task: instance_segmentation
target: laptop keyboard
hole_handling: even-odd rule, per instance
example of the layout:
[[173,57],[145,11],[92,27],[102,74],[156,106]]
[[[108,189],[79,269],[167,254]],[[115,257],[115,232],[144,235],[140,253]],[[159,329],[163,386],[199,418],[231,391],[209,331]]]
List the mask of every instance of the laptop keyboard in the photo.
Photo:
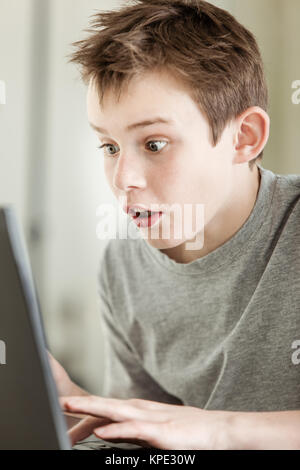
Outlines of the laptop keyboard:
[[72,450],[94,450],[121,449],[128,450],[141,449],[144,447],[129,443],[115,443],[109,442],[99,439],[94,439],[88,438],[87,440],[79,441],[73,446],[72,445]]
[[112,449],[112,447],[107,444],[99,442],[100,441],[87,441],[89,442],[82,441],[78,441],[72,448],[72,450],[97,450]]

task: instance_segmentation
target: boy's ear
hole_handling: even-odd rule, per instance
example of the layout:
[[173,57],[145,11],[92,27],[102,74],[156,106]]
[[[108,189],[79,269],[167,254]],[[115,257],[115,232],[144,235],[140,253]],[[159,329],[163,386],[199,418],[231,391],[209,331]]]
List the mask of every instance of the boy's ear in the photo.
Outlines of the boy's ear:
[[234,163],[245,163],[257,157],[264,148],[269,137],[270,123],[269,115],[261,108],[257,106],[253,106],[244,111],[235,121],[236,125],[234,135]]

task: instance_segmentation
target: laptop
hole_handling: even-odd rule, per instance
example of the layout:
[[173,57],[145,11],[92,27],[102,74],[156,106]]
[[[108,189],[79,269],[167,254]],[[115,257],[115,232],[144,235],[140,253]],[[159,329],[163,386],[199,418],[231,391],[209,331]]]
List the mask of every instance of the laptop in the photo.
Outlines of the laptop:
[[83,441],[77,443],[72,448],[67,431],[79,419],[63,413],[60,406],[56,386],[48,359],[47,346],[39,302],[22,231],[18,225],[13,206],[0,207],[0,450],[59,450],[80,449],[84,450],[121,449],[142,449],[141,446],[125,442],[115,443],[98,439],[93,435]]

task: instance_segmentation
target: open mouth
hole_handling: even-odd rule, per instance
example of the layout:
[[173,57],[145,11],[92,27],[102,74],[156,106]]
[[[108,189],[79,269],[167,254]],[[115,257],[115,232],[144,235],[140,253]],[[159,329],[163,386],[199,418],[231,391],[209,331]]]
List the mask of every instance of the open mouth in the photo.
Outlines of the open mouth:
[[148,211],[144,211],[142,212],[136,212],[134,216],[133,214],[133,218],[135,219],[140,217],[141,218],[151,217],[152,214],[155,214],[155,212]]
[[136,212],[132,217],[135,222],[138,226],[139,227],[148,227],[153,225],[159,220],[162,215],[162,212],[143,211],[140,212]]

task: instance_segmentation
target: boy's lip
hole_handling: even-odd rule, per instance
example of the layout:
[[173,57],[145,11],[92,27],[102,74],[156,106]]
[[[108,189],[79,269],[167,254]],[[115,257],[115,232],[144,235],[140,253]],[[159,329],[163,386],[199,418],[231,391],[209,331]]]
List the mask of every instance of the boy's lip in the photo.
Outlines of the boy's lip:
[[133,219],[135,224],[140,228],[146,228],[151,227],[157,223],[157,221],[161,218],[163,213],[161,212],[152,212],[150,216],[149,214],[148,217],[143,217],[143,218],[136,216],[132,216]]
[[[123,208],[124,212],[130,215],[135,215],[135,211],[134,209],[142,211],[159,212],[163,212],[159,210],[154,211],[147,207],[143,205],[139,204],[132,204],[124,207]],[[154,205],[153,207],[159,209],[158,205]]]

